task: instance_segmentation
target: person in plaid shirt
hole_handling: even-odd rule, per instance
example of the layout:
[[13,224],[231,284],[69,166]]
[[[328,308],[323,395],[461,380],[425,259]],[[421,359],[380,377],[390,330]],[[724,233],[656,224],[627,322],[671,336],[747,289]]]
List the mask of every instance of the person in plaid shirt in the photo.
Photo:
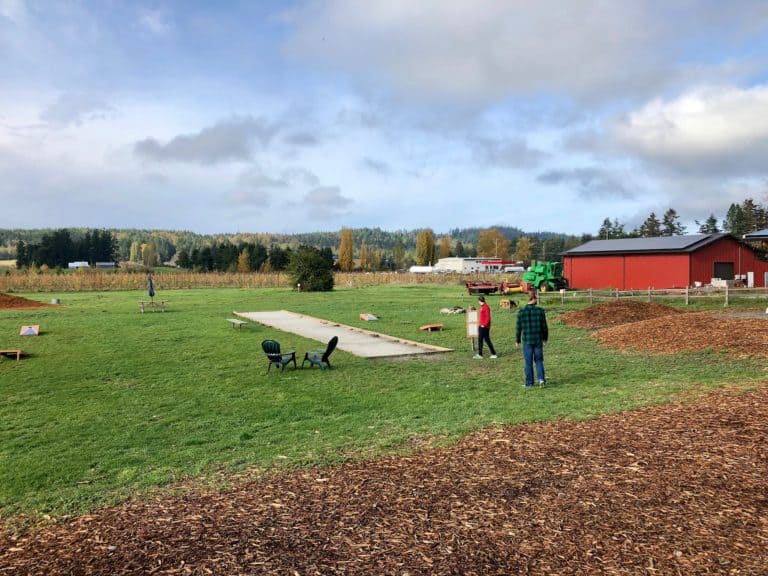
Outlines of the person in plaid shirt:
[[519,310],[517,314],[516,331],[516,348],[522,341],[522,348],[525,365],[525,388],[533,388],[534,380],[533,364],[535,363],[539,384],[543,386],[546,382],[544,366],[543,345],[548,341],[548,327],[544,310],[537,305],[538,301],[536,294],[531,292],[527,305]]

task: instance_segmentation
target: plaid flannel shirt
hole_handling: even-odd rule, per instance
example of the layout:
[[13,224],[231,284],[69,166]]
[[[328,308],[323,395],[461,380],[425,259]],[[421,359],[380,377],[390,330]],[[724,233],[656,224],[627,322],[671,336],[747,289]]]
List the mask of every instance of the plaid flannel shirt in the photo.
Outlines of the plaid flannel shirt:
[[517,314],[516,331],[516,344],[522,342],[526,344],[536,344],[540,342],[546,342],[548,339],[548,327],[544,310],[533,304],[529,304],[519,310]]

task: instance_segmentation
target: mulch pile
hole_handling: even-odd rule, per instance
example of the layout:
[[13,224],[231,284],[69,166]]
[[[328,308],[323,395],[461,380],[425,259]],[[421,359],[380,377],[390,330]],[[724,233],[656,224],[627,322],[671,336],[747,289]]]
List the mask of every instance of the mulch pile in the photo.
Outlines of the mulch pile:
[[607,346],[620,349],[658,353],[672,353],[704,350],[709,349],[730,352],[741,357],[768,357],[768,317],[764,313],[762,318],[751,318],[731,317],[723,313],[709,312],[685,313],[635,322],[596,331],[592,336]]
[[690,575],[718,574],[765,575],[768,557],[768,385],[748,393],[718,392],[689,403],[660,406],[581,422],[561,421],[485,430],[467,438],[455,447],[425,450],[414,455],[285,474],[243,484],[227,492],[145,498],[21,536],[0,535],[0,574],[79,575],[151,574],[448,575],[573,574]]
[[581,328],[593,329],[613,326],[676,314],[680,314],[679,310],[662,304],[650,302],[650,303],[628,300],[616,300],[597,304],[578,311],[561,314],[557,319],[568,325]]
[[15,296],[2,292],[0,292],[0,309],[11,309],[34,308],[50,306],[49,304],[39,302],[21,297]]

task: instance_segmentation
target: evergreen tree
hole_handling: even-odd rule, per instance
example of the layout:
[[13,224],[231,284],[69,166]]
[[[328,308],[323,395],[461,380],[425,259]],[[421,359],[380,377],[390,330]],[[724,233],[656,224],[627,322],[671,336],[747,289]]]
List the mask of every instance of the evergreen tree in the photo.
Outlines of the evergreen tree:
[[647,218],[636,231],[638,236],[643,237],[657,237],[661,235],[661,224],[654,212],[651,212]]
[[396,269],[400,269],[404,267],[405,262],[406,250],[404,242],[398,238],[393,248],[392,253],[393,264]]
[[456,242],[455,253],[457,257],[464,257],[465,255],[465,251],[463,243],[459,240]]
[[685,233],[686,227],[679,223],[679,216],[673,208],[669,208],[663,216],[661,228],[661,236],[668,236],[681,235]]
[[748,232],[746,218],[742,208],[739,204],[732,203],[730,206],[723,224],[724,230],[737,237],[741,238],[744,234]]
[[189,254],[184,250],[182,250],[177,253],[176,265],[180,268],[185,269],[192,269],[192,262]]
[[250,265],[250,269],[254,271],[260,270],[268,258],[268,253],[266,247],[260,242],[249,244]]
[[698,233],[705,234],[709,234],[716,233],[720,232],[717,219],[712,212],[709,217],[702,223],[696,221],[696,224],[699,226]]
[[272,245],[270,249],[268,258],[271,270],[276,271],[281,271],[286,269],[289,263],[291,254],[290,248],[284,249],[277,245]]
[[291,253],[288,268],[294,285],[300,285],[302,291],[329,291],[333,289],[334,283],[332,264],[328,260],[327,255],[316,248],[307,246],[300,246],[296,251]]

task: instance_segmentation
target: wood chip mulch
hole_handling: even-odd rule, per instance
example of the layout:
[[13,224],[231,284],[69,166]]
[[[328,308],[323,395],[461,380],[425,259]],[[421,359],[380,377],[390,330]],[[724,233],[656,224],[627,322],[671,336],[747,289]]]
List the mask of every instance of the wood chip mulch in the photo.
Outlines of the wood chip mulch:
[[51,306],[48,304],[9,294],[4,292],[0,292],[0,309],[12,309],[35,308]]
[[558,316],[558,320],[568,325],[581,328],[592,329],[607,327],[681,313],[678,309],[658,303],[627,300],[616,300],[593,305],[578,311],[565,313]]
[[691,351],[711,350],[726,351],[740,357],[768,357],[768,315],[763,314],[763,318],[732,317],[719,312],[700,312],[696,313],[684,313],[645,320],[598,330],[591,335],[606,346],[621,349],[666,354]]
[[[560,421],[484,430],[449,448],[428,449],[413,455],[284,474],[244,483],[226,492],[148,497],[16,537],[0,533],[0,575],[107,575],[126,574],[447,575],[574,574],[649,575],[765,575],[768,568],[768,381],[747,393],[720,391],[687,403],[658,406],[586,421]],[[546,394],[546,387],[529,393]]]

